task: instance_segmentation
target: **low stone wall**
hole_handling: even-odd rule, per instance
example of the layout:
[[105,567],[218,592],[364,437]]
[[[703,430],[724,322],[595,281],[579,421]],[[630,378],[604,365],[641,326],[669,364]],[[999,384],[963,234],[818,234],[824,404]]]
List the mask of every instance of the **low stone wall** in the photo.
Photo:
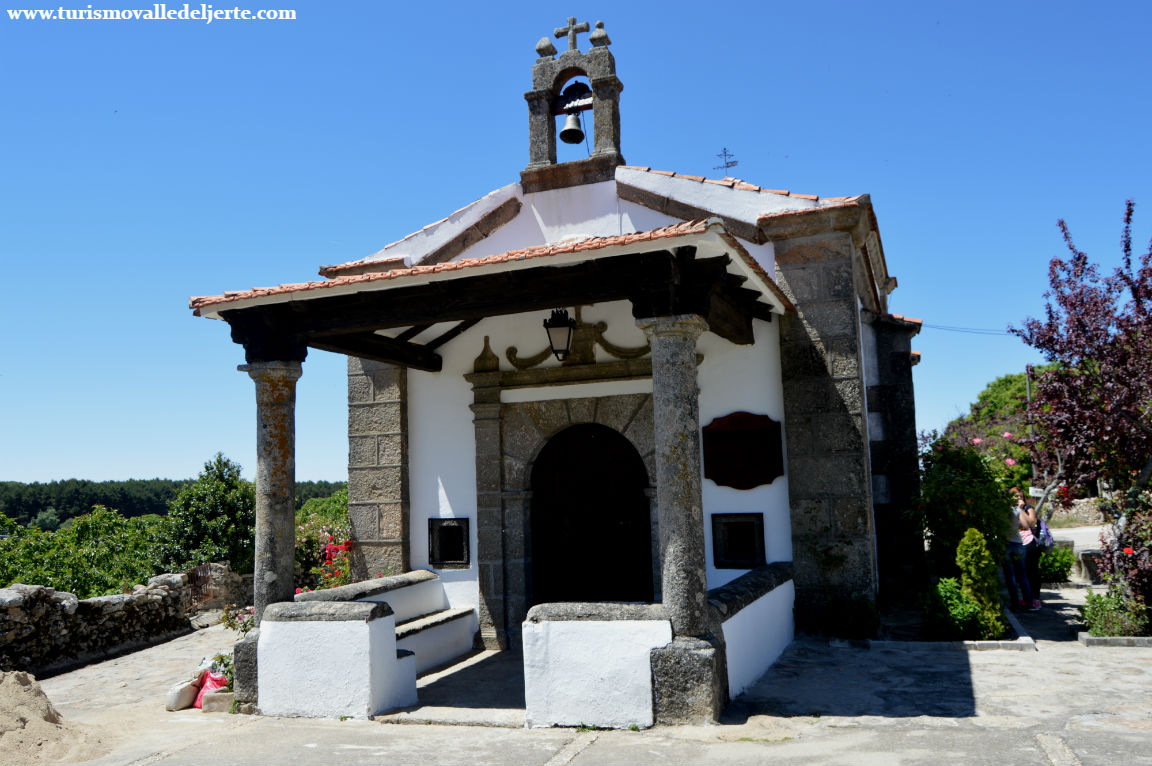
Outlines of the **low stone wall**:
[[733,581],[708,593],[709,604],[721,622],[726,651],[726,664],[729,696],[734,699],[767,671],[793,639],[795,630],[793,614],[795,590],[792,580],[792,562],[775,562],[750,571]]
[[[1056,522],[1063,526],[1091,526],[1103,523],[1102,515],[1098,509],[1099,498],[1074,499],[1068,508],[1057,505],[1052,508],[1051,521]],[[1042,509],[1042,513],[1046,513],[1047,509]]]
[[[253,575],[241,575],[233,572],[227,562],[213,562],[191,570],[187,574],[193,575],[197,573],[206,580],[195,595],[197,599],[189,603],[191,610],[199,612],[220,609],[228,605],[246,606],[253,604]],[[191,581],[187,585],[191,590]]]
[[138,585],[129,593],[80,600],[75,595],[44,586],[16,584],[0,589],[0,670],[25,670],[41,677],[65,671],[98,660],[159,643],[189,631],[187,574],[164,574],[150,579],[147,585]]

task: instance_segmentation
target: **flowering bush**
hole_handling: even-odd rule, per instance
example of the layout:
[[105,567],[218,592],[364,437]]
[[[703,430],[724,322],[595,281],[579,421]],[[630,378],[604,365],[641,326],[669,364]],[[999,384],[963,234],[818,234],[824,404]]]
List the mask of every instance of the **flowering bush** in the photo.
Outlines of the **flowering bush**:
[[1113,536],[1101,535],[1101,567],[1104,579],[1108,584],[1108,593],[1102,596],[1090,597],[1083,610],[1085,621],[1092,635],[1147,635],[1152,629],[1152,552],[1152,492],[1132,492],[1123,500],[1107,501],[1101,504],[1101,509],[1112,522]]
[[1032,457],[1028,449],[1027,438],[1028,424],[1026,412],[1026,381],[1023,372],[1003,376],[988,384],[971,407],[969,413],[950,422],[941,436],[958,447],[967,446],[973,447],[986,459],[992,472],[1007,486],[1028,486],[1031,482]]
[[220,623],[233,630],[237,631],[240,636],[246,635],[255,625],[254,606],[243,607],[233,604],[228,604],[223,608]]
[[224,675],[227,680],[227,685],[220,691],[233,691],[235,676],[234,661],[232,653],[214,655],[210,671]]
[[352,540],[346,540],[341,543],[331,542],[327,543],[324,548],[324,561],[317,567],[313,568],[311,572],[316,578],[316,589],[322,589],[337,587],[348,584],[352,581],[351,574],[351,564],[349,556],[352,549]]
[[341,489],[333,497],[309,500],[297,513],[294,578],[298,591],[333,587],[351,582],[350,570],[351,532],[347,511],[347,489]]

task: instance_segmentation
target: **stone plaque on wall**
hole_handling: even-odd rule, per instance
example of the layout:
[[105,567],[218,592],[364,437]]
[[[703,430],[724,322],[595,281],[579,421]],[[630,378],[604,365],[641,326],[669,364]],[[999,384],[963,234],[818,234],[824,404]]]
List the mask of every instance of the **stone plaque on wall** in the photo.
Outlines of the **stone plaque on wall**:
[[739,411],[713,420],[702,429],[704,476],[719,485],[744,490],[769,484],[783,474],[781,424],[768,416]]

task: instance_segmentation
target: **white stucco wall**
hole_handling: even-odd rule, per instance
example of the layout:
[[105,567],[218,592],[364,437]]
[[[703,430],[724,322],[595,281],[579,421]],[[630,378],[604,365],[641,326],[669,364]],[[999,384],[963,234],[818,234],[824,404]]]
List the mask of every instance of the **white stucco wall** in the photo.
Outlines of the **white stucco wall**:
[[[755,342],[752,346],[738,346],[710,333],[705,333],[698,342],[698,350],[705,355],[698,372],[701,427],[717,418],[740,410],[767,415],[783,424],[784,414],[780,364],[779,321],[769,323],[756,320],[754,324]],[[720,486],[709,479],[702,479],[708,586],[712,588],[724,585],[747,571],[740,569],[716,569],[713,555],[711,515],[717,513],[760,513],[764,515],[765,555],[767,562],[792,560],[790,517],[787,476],[787,457],[785,453],[785,475],[776,479],[769,485],[743,490]]]
[[648,727],[654,724],[650,651],[666,645],[672,640],[671,624],[665,620],[621,620],[617,621],[561,621],[525,622],[523,626],[526,714],[527,727],[580,724],[621,729],[632,725]]
[[[512,345],[525,357],[542,349],[546,340],[540,325],[545,312],[487,319],[439,349],[445,363],[441,373],[408,372],[411,523],[411,560],[413,568],[428,568],[427,520],[434,517],[469,518],[473,565],[467,569],[438,570],[452,606],[477,606],[475,458],[470,386],[464,379],[487,336],[504,369],[512,369],[503,354]],[[563,240],[647,230],[674,223],[678,220],[616,197],[615,181],[523,195],[523,208],[516,218],[461,254],[458,258],[477,257]],[[783,420],[783,398],[780,377],[778,323],[755,322],[756,344],[740,347],[707,332],[698,342],[705,359],[699,370],[701,425],[739,409]],[[718,486],[703,479],[703,492],[709,588],[723,585],[746,570],[716,570],[711,549],[711,513],[755,512],[764,514],[766,560],[792,560],[787,481],[786,474],[768,486],[743,491]],[[505,392],[504,402],[651,392],[651,380],[549,387]],[[620,346],[641,346],[646,340],[632,317],[630,304],[624,301],[583,308],[585,322],[607,321],[607,339]],[[774,273],[774,252],[771,244],[741,243],[769,274]],[[716,200],[731,199],[728,188],[701,190],[718,196]],[[745,202],[759,204],[772,195],[751,195]],[[612,359],[598,349],[599,361]],[[559,364],[550,358],[544,366]]]
[[[515,346],[522,357],[533,354],[546,347],[547,339],[541,325],[546,312],[488,318],[439,349],[444,361],[441,373],[408,371],[409,423],[410,558],[413,569],[431,569],[438,573],[452,607],[479,606],[478,571],[475,560],[477,545],[475,454],[471,386],[462,376],[472,371],[475,358],[481,352],[485,335],[489,337],[492,350],[500,357],[502,368],[513,369],[504,356],[508,347]],[[466,569],[435,569],[428,564],[428,518],[470,518],[471,566]],[[616,382],[506,391],[506,402],[651,392],[651,380]],[[646,338],[633,319],[628,302],[615,302],[582,308],[584,322],[607,322],[606,337],[616,345],[630,347],[643,345]],[[611,357],[598,348],[598,361],[611,361]],[[541,367],[558,366],[556,359],[550,357]]]
[[261,624],[258,648],[258,692],[261,712],[265,715],[305,717],[333,717],[346,716],[362,718],[416,702],[415,668],[412,660],[398,661],[396,655],[395,620],[389,615],[369,621],[302,621],[280,622],[266,620]]
[[734,698],[764,674],[794,638],[793,602],[795,594],[794,583],[790,581],[773,590],[736,614],[722,625],[725,642],[730,696]]
[[570,239],[581,239],[593,236],[610,236],[653,229],[677,222],[675,218],[618,199],[614,180],[598,183],[522,195],[522,210],[517,217],[462,253],[458,258],[479,257]]
[[[413,568],[431,568],[428,563],[427,522],[429,518],[470,518],[472,565],[467,569],[437,569],[452,607],[478,606],[479,594],[476,564],[476,504],[474,432],[471,387],[462,376],[470,371],[487,335],[505,370],[512,368],[505,358],[506,349],[514,345],[522,357],[540,351],[546,343],[541,313],[487,318],[440,349],[445,365],[440,373],[409,371],[409,473],[411,508],[411,560]],[[701,426],[739,409],[766,415],[783,422],[783,397],[780,376],[778,322],[766,322],[754,321],[756,343],[740,347],[708,332],[699,339],[698,349],[705,357],[699,369]],[[745,491],[718,486],[710,480],[702,480],[709,587],[717,587],[734,579],[747,570],[714,568],[710,517],[712,513],[753,512],[764,514],[766,560],[785,561],[792,559],[787,473],[770,484]],[[506,402],[651,392],[651,380],[555,386],[504,392]],[[618,346],[641,346],[646,340],[632,317],[630,304],[622,301],[582,308],[584,322],[607,322],[606,337]],[[598,361],[608,361],[612,358],[598,348]],[[552,358],[542,366],[558,366]]]

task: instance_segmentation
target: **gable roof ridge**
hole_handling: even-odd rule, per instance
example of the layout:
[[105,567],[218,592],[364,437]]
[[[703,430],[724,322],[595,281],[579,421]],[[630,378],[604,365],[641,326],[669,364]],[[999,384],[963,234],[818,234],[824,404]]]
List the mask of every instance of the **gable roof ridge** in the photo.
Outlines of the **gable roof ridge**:
[[622,165],[621,168],[630,170],[646,172],[671,177],[724,186],[740,191],[751,191],[782,196],[815,201],[837,201],[847,199],[847,197],[822,197],[815,195],[797,193],[784,189],[771,189],[755,185],[737,177],[727,176],[721,179],[711,179],[702,176],[680,173],[674,171],[656,170],[648,166],[642,166]]

